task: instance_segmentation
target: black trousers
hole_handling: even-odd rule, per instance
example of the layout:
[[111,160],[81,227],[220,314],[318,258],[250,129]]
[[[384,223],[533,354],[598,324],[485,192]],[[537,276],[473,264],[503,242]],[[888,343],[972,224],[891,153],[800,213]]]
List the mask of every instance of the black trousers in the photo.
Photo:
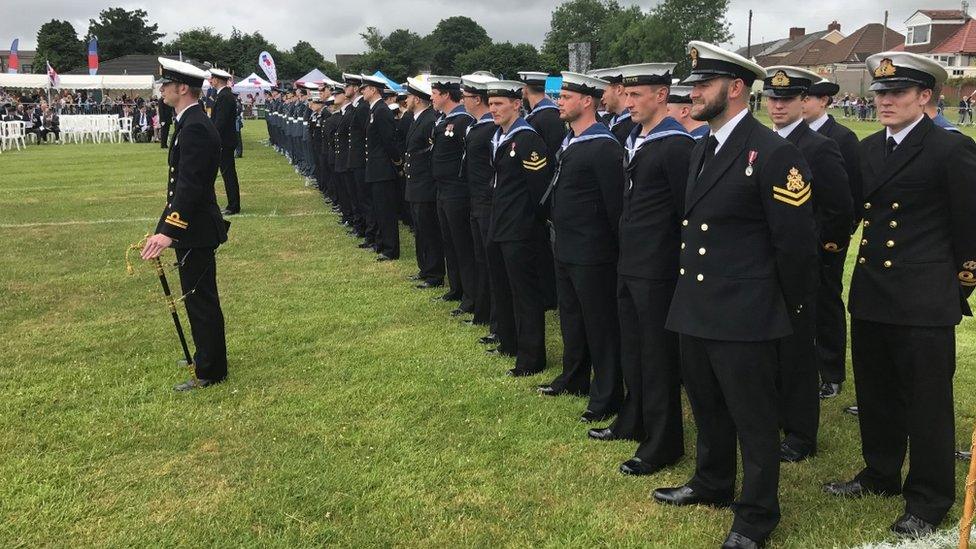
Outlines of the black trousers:
[[362,229],[362,209],[360,201],[360,197],[357,191],[356,179],[352,170],[346,170],[345,175],[346,194],[349,198],[350,210],[350,217],[349,221],[357,235],[361,237],[366,236]]
[[491,285],[495,295],[497,333],[499,340],[499,350],[503,353],[517,356],[515,369],[528,372],[541,372],[546,366],[545,333],[545,313],[541,286],[533,261],[536,251],[535,243],[530,240],[490,242],[486,248],[492,278]]
[[437,202],[438,216],[442,234],[445,260],[447,264],[447,272],[450,285],[449,298],[461,300],[459,308],[470,313],[473,309],[477,283],[477,278],[470,222],[470,204],[468,199],[439,199]]
[[227,200],[227,209],[236,212],[241,210],[239,185],[234,156],[234,152],[232,148],[222,146],[220,157],[220,171],[224,183]]
[[552,235],[547,223],[547,225],[544,230],[539,232],[535,243],[537,247],[537,255],[535,259],[543,292],[545,307],[546,310],[555,310],[558,304],[556,276],[553,249]]
[[658,467],[672,464],[684,455],[683,426],[680,391],[681,383],[678,335],[664,328],[675,286],[676,280],[653,280],[623,275],[618,275],[617,299],[621,344],[621,366],[626,392],[622,407],[611,429],[616,436],[640,441],[635,456],[652,466]]
[[470,221],[476,273],[476,286],[473,310],[473,324],[486,325],[490,324],[493,318],[492,294],[490,288],[490,279],[487,255],[486,241],[490,218],[486,216],[477,216],[473,214]]
[[224,321],[217,290],[215,252],[213,248],[187,248],[175,250],[178,263],[181,286],[195,350],[193,357],[196,377],[201,379],[222,380],[227,376],[227,358]]
[[346,182],[346,172],[333,172],[334,180],[334,193],[341,213],[341,217],[344,222],[350,222],[352,217],[350,199],[348,196]]
[[353,174],[360,213],[360,227],[363,237],[366,242],[375,246],[376,238],[377,226],[371,186],[365,182],[365,168],[351,168]]
[[[894,494],[902,493],[906,502],[906,511],[934,524],[940,524],[953,503],[955,475],[953,452],[955,444],[952,378],[955,370],[955,327],[928,327],[900,326],[852,319],[852,353],[863,455],[866,466],[856,477],[865,487]],[[902,485],[900,477],[907,449],[909,460],[908,473]]]
[[845,374],[847,343],[847,320],[844,302],[842,297],[843,289],[843,276],[846,257],[845,252],[833,253],[821,251],[821,273],[816,306],[816,340],[820,377],[824,382],[839,383],[845,381]]
[[597,414],[611,414],[619,411],[623,398],[623,385],[620,367],[620,338],[616,294],[617,279],[616,264],[588,265],[573,265],[557,261],[555,265],[559,315],[563,346],[563,371],[551,384],[554,388],[578,394],[590,394],[587,409]]
[[793,449],[802,453],[812,453],[816,452],[820,410],[818,365],[815,340],[816,328],[816,297],[808,300],[799,314],[791,313],[792,334],[779,340],[777,344],[779,367],[777,384],[780,397],[779,416],[785,442]]
[[165,149],[169,147],[169,136],[170,128],[172,124],[171,122],[161,122],[160,127],[160,142],[161,148]]
[[411,216],[411,210],[409,202],[406,201],[405,193],[406,185],[406,177],[402,174],[397,177],[397,193],[398,215],[401,221],[407,226],[412,228],[413,224]]
[[434,284],[442,284],[445,276],[445,262],[436,202],[411,202],[412,217],[415,223],[415,246],[418,269],[418,273],[422,280]]
[[743,462],[743,477],[741,494],[733,506],[735,518],[731,529],[754,540],[765,540],[779,522],[778,484],[780,467],[776,385],[777,355],[776,341],[748,342],[726,342],[681,335],[682,377],[698,429],[696,449],[697,454],[695,475],[688,484],[697,492],[709,498],[731,498],[735,491],[737,434]]
[[243,144],[241,132],[237,130],[236,137],[236,141],[235,156],[239,158],[243,156]]
[[395,179],[366,183],[371,188],[377,229],[375,236],[375,241],[378,252],[393,259],[400,259],[400,245],[398,219],[397,183]]

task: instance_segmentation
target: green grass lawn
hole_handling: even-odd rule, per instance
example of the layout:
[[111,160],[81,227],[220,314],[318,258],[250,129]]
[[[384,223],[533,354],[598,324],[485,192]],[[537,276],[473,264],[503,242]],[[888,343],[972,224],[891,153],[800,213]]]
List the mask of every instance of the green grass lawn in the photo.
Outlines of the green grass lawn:
[[[549,369],[540,377],[513,379],[504,376],[512,361],[487,356],[475,340],[485,333],[448,316],[452,304],[431,302],[436,292],[415,290],[404,278],[415,271],[412,237],[404,230],[402,261],[377,264],[347,236],[316,191],[307,189],[282,157],[258,143],[265,135],[263,122],[249,122],[245,130],[245,158],[238,162],[245,216],[234,217],[229,242],[218,253],[219,283],[227,325],[230,377],[226,383],[204,391],[176,395],[170,387],[187,376],[175,363],[181,353],[154,275],[142,264],[131,278],[124,272],[124,250],[151,229],[165,199],[166,153],[154,145],[123,144],[36,146],[0,155],[0,458],[0,546],[410,546],[418,547],[629,546],[707,547],[720,545],[732,521],[728,510],[661,507],[648,499],[652,488],[683,483],[694,470],[694,425],[686,405],[686,459],[672,469],[642,479],[620,476],[616,466],[633,455],[634,443],[589,441],[578,418],[584,399],[538,397],[533,387],[558,373],[561,355],[557,319],[550,314],[548,328]],[[887,527],[902,511],[901,499],[835,500],[819,493],[821,482],[853,475],[860,467],[857,421],[841,411],[854,400],[850,387],[823,406],[819,456],[809,462],[783,466],[781,484],[782,522],[772,538],[774,547],[846,547],[889,539]],[[958,332],[957,441],[968,448],[973,424],[976,324],[967,319]],[[944,527],[952,527],[960,513],[966,464],[958,464],[958,503]],[[862,137],[878,125],[854,124]]]

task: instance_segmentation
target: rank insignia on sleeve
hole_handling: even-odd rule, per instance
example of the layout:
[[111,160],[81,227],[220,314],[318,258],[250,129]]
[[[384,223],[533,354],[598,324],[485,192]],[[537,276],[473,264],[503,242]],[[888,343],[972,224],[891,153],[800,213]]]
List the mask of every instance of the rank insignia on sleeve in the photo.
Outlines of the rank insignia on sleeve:
[[963,263],[963,268],[967,270],[976,271],[976,261],[972,260]]
[[796,167],[792,167],[788,175],[785,188],[777,186],[773,186],[773,198],[777,200],[793,206],[801,206],[810,198],[812,189],[803,179],[802,175]]
[[961,284],[965,286],[976,286],[976,276],[973,272],[967,271],[961,271],[958,275]]
[[189,223],[183,220],[178,212],[174,211],[167,216],[164,220],[164,222],[180,229],[186,229]]
[[523,167],[528,170],[537,171],[543,168],[547,165],[547,157],[542,157],[536,152],[532,152],[527,160],[523,160]]

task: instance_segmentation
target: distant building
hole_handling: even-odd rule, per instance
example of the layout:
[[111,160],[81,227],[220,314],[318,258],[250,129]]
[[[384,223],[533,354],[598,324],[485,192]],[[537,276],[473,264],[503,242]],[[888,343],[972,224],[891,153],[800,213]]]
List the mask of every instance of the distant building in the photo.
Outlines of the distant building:
[[963,2],[963,10],[919,10],[906,20],[907,38],[903,50],[929,57],[944,65],[952,78],[969,77],[976,76],[976,22],[969,16],[967,3]]
[[[35,73],[33,63],[36,56],[36,50],[18,50],[18,58],[20,66],[19,72],[24,74]],[[10,54],[10,50],[0,50],[0,73],[6,73],[8,69],[8,61]]]
[[754,59],[758,63],[764,66],[785,65],[804,66],[797,63],[805,57],[809,55],[811,51],[815,53],[838,43],[845,37],[841,30],[841,25],[836,21],[832,21],[826,29],[807,34],[805,28],[795,27],[790,28],[788,37],[740,48],[735,52],[740,55]]

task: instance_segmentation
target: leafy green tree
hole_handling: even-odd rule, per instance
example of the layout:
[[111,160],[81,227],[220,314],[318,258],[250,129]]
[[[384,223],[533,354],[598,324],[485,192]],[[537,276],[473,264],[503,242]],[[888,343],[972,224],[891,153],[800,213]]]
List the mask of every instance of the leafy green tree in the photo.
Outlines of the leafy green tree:
[[216,67],[225,69],[230,67],[229,51],[227,41],[221,34],[215,33],[212,27],[200,27],[178,33],[173,41],[165,45],[163,49],[167,54],[176,55],[180,53],[185,57],[201,62],[212,62]]
[[539,53],[533,45],[524,43],[512,45],[509,41],[482,46],[459,54],[456,58],[456,69],[459,74],[467,74],[480,70],[487,70],[499,77],[509,79],[516,78],[518,71],[537,71],[542,63]]
[[434,73],[443,74],[454,74],[458,72],[455,66],[455,59],[460,53],[491,44],[491,40],[484,28],[470,18],[463,16],[454,16],[440,21],[434,29],[426,38],[431,54],[431,69]]
[[690,71],[690,60],[686,54],[687,43],[692,40],[698,40],[714,43],[727,43],[734,37],[730,31],[730,25],[725,18],[729,5],[729,0],[665,0],[651,11],[651,17],[657,21],[653,26],[655,40],[647,44],[649,48],[653,48],[650,52],[662,59],[678,62],[676,73],[683,75]]
[[90,19],[87,40],[94,36],[98,36],[100,56],[106,59],[110,59],[129,54],[155,54],[161,51],[160,39],[165,35],[158,32],[158,24],[149,24],[147,12],[141,9],[128,11],[123,8],[108,8],[100,12],[98,20]]
[[607,20],[623,11],[617,0],[568,0],[554,10],[551,17],[550,28],[546,35],[541,52],[546,71],[555,72],[565,69],[568,65],[568,44],[578,42],[590,42],[591,60],[598,59],[603,44],[604,30]]
[[33,63],[33,69],[38,73],[46,73],[46,61],[50,63],[57,72],[66,72],[82,64],[86,50],[85,45],[79,38],[71,22],[53,19],[40,27],[37,34],[37,54]]

